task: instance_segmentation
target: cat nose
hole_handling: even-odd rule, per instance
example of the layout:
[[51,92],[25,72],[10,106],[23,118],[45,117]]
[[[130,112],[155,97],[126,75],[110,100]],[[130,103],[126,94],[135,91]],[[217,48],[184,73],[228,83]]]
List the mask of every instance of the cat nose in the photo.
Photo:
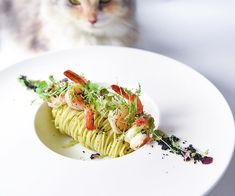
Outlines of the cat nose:
[[97,14],[95,10],[92,10],[88,12],[87,15],[87,19],[90,24],[94,25],[97,21]]
[[95,24],[97,22],[97,18],[95,17],[91,18],[88,19],[88,20],[91,24]]

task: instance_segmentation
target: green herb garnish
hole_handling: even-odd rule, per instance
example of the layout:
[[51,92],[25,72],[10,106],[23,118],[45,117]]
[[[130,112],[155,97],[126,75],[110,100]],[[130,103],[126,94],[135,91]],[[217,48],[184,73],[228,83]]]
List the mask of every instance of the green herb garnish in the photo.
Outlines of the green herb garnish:
[[42,80],[44,81],[34,80],[30,80],[25,76],[20,76],[18,79],[20,82],[22,84],[27,87],[27,88],[35,91],[39,96],[39,97],[45,101],[49,101],[51,97],[55,97],[60,96],[60,94],[66,91],[71,85],[67,80],[63,80],[58,82],[57,83],[55,79],[52,75],[50,76],[48,81]]

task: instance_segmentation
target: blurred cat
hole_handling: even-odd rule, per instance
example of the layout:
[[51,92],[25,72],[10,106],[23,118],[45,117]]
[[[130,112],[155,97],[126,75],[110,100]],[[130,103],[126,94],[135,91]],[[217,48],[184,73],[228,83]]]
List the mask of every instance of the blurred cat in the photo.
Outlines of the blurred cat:
[[111,45],[130,46],[134,44],[137,36],[136,27],[134,17],[134,0],[41,0],[1,0],[3,3],[3,10],[5,17],[5,21],[16,39],[25,45],[31,50],[37,51],[50,50],[55,50],[76,47],[82,45]]

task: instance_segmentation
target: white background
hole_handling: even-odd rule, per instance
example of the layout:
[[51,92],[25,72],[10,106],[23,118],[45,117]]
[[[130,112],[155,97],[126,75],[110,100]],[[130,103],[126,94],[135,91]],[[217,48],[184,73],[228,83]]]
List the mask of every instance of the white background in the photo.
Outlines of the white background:
[[[138,0],[138,18],[142,42],[139,47],[160,53],[178,60],[192,67],[211,80],[214,84],[224,95],[230,106],[235,116],[235,0]],[[235,191],[235,157],[234,155],[228,169],[222,179],[211,192],[208,196],[234,195]],[[227,141],[220,141],[222,143]]]
[[[218,89],[222,92],[229,104],[235,116],[235,0],[137,0],[138,4],[137,9],[137,20],[139,24],[140,41],[137,47],[163,54],[178,60],[192,67],[211,80]],[[208,196],[234,195],[235,190],[234,186],[235,176],[235,156],[233,156],[232,161],[224,176],[221,180],[211,192]],[[1,45],[0,62],[0,70],[9,65],[25,58],[25,54],[20,52],[14,48],[14,44],[4,39]],[[222,143],[227,141],[220,141]]]

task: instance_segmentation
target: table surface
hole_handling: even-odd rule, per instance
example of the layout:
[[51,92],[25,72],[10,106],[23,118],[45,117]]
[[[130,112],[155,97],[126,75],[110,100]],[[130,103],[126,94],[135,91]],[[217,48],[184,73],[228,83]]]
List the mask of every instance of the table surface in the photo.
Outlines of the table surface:
[[[137,0],[137,18],[140,37],[137,47],[159,53],[170,57],[180,61],[190,66],[208,78],[221,92],[229,104],[234,116],[235,114],[235,35],[235,0],[144,0]],[[225,195],[227,196],[234,195],[235,165],[235,156],[233,156],[230,164],[223,177],[208,195],[215,196]],[[0,70],[7,67],[11,64],[29,57],[34,56],[18,50],[12,51],[14,44],[8,40],[4,39],[1,43],[0,58]],[[4,34],[3,30],[1,33]]]

